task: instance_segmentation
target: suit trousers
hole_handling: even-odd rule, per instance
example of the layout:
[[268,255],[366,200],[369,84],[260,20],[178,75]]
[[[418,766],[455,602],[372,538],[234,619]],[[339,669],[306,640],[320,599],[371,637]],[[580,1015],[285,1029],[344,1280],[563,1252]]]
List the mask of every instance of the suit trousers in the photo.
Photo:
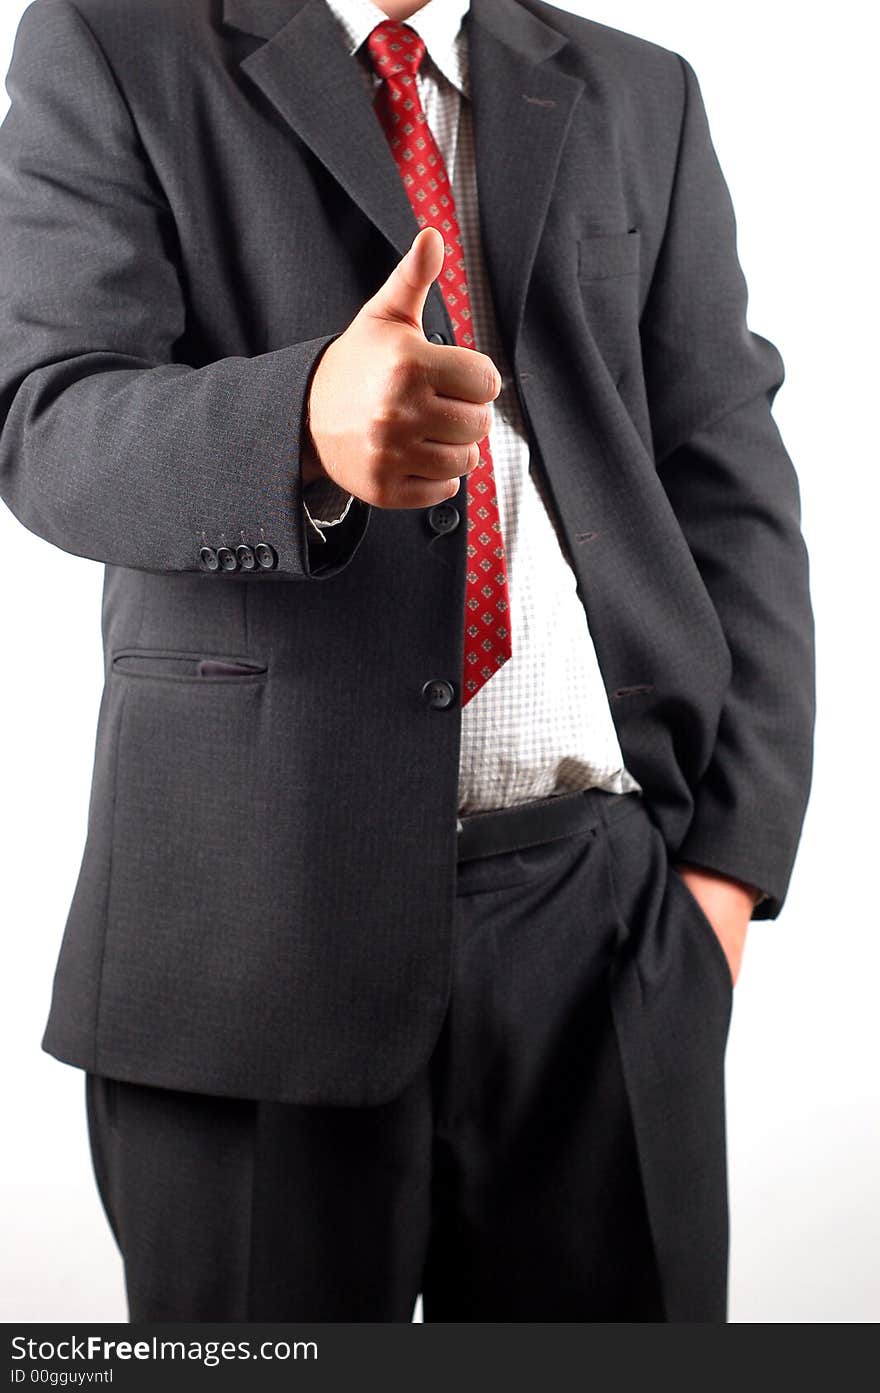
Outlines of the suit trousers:
[[458,862],[451,989],[443,1025],[429,1058],[394,1100],[370,1107],[304,1105],[176,1091],[86,1073],[87,1118],[94,1170],[105,1211],[123,1258],[130,1321],[410,1321],[420,1292],[425,1321],[726,1321],[727,1239],[723,1064],[732,999],[731,977],[720,942],[669,857],[644,795],[599,795],[594,826],[550,841]]

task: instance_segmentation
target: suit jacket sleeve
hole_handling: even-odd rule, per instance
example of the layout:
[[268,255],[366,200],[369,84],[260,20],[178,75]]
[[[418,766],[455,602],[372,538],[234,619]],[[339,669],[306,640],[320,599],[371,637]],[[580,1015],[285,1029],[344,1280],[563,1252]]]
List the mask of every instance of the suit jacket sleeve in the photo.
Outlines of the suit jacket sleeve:
[[313,569],[298,464],[310,376],[332,333],[252,357],[234,356],[196,366],[174,359],[187,322],[171,214],[109,66],[85,20],[70,0],[34,0],[20,19],[6,83],[12,104],[0,129],[0,495],[25,526],[67,552],[126,567],[165,572],[197,570],[203,543],[268,540],[279,554],[276,575],[302,579],[331,576],[349,562],[366,528],[369,508],[356,499],[332,546],[317,541],[323,566]]
[[801,532],[799,489],[794,469],[770,410],[784,378],[783,362],[775,346],[746,327],[747,290],[737,256],[734,208],[715,153],[697,78],[682,58],[685,98],[678,159],[666,229],[642,319],[643,352],[657,468],[718,615],[730,651],[732,673],[712,758],[695,790],[694,818],[675,856],[758,886],[768,897],[753,911],[756,918],[775,918],[785,897],[807,802],[811,778],[814,707],[813,623],[808,584],[808,558]]

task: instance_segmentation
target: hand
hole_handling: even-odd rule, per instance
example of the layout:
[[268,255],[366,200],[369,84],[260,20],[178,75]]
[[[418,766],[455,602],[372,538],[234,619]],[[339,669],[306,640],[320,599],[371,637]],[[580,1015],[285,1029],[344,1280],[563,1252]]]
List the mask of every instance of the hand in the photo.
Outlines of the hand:
[[490,431],[490,403],[501,390],[501,377],[491,358],[475,350],[454,345],[432,345],[420,325],[425,300],[444,263],[444,239],[436,228],[421,228],[410,248],[375,295],[367,301],[343,333],[326,347],[315,368],[309,392],[303,473],[305,483],[323,472],[345,491],[374,506],[386,508],[423,508],[451,498],[458,491],[460,478],[473,471],[479,461],[478,442]]
[[752,910],[761,893],[752,886],[701,867],[689,866],[678,863],[672,867],[681,877],[699,904],[716,934],[726,955],[734,986],[739,975],[746,937]]

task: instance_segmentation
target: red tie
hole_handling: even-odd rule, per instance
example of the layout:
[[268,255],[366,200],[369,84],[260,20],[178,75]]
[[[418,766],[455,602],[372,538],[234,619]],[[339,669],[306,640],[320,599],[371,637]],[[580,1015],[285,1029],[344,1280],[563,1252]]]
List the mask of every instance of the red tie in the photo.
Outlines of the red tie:
[[[415,77],[425,52],[425,42],[409,25],[389,19],[377,24],[366,41],[375,72],[383,79],[376,96],[375,109],[390,146],[420,228],[429,225],[438,229],[444,237],[445,253],[440,285],[458,346],[476,349],[472,333],[467,279],[454,199],[445,164],[434,140],[419,98]],[[509,595],[506,563],[488,435],[479,442],[479,463],[468,479],[468,564],[465,599],[465,631],[462,703],[463,707],[511,655]]]

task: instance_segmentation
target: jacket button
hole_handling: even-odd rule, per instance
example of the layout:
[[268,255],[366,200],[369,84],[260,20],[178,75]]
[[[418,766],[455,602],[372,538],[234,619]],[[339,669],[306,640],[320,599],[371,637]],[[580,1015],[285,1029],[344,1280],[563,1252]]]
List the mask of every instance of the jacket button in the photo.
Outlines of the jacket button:
[[428,335],[428,341],[435,344],[444,345],[450,343],[446,335],[438,331],[434,331]]
[[215,571],[219,568],[220,564],[217,553],[214,549],[206,545],[201,548],[199,554],[200,561],[203,568],[210,571]]
[[440,534],[450,533],[456,529],[460,521],[459,510],[447,502],[445,502],[431,507],[428,512],[428,521],[431,528],[435,533]]
[[277,562],[277,555],[273,547],[269,544],[264,542],[259,542],[254,549],[254,552],[257,563],[260,568],[268,570],[274,568]]
[[222,569],[229,572],[237,570],[238,564],[236,557],[233,551],[227,547],[221,547],[217,549],[217,558]]
[[445,709],[453,703],[455,698],[455,691],[453,685],[444,679],[432,679],[424,684],[422,688],[422,697],[431,708],[438,709]]
[[256,567],[256,560],[253,548],[246,544],[240,544],[236,549],[235,554],[240,568],[245,571],[253,571]]

